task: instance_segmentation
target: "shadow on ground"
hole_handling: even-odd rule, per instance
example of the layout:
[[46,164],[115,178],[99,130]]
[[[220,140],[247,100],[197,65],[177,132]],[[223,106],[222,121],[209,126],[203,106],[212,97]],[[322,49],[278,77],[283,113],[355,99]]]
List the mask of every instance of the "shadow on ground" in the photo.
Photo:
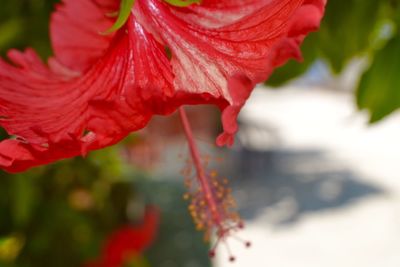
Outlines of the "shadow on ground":
[[339,162],[320,151],[253,151],[245,149],[241,149],[233,153],[233,164],[227,167],[229,175],[232,180],[233,191],[238,203],[240,213],[245,220],[262,220],[276,226],[282,226],[295,223],[307,214],[326,211],[332,209],[340,209],[359,201],[385,193],[382,189],[373,184],[369,184],[346,167],[343,162]]

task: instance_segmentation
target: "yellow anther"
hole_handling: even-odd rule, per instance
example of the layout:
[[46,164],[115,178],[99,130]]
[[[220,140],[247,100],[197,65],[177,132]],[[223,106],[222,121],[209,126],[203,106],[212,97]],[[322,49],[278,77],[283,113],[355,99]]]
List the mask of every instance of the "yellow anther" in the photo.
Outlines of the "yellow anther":
[[[182,172],[184,175],[184,184],[188,191],[187,193],[183,194],[183,199],[190,200],[188,208],[190,216],[192,216],[195,228],[199,231],[204,231],[204,239],[209,242],[211,234],[215,232],[214,231],[219,229],[222,231],[222,235],[227,235],[233,229],[238,229],[238,223],[241,219],[234,210],[236,204],[233,199],[231,193],[232,190],[228,188],[229,180],[224,177],[219,177],[218,171],[214,169],[208,171],[203,169],[199,174],[192,161],[188,159],[187,165]],[[203,166],[205,169],[210,162],[211,165],[211,156],[207,155],[201,158]],[[206,179],[206,181],[200,181],[196,175],[196,173]],[[207,182],[207,186],[203,185]]]
[[202,223],[198,223],[196,226],[196,230],[198,230],[199,231],[204,229],[204,225]]

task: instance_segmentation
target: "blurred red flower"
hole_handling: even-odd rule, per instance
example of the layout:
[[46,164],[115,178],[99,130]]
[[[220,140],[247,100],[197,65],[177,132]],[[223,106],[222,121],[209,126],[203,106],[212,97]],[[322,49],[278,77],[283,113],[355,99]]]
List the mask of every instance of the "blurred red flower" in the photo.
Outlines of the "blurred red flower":
[[96,261],[85,264],[85,267],[122,267],[126,263],[133,258],[141,256],[145,249],[147,249],[155,239],[157,233],[159,221],[159,212],[155,207],[147,208],[143,221],[141,225],[135,226],[127,225],[120,228],[113,232],[107,239],[104,245],[101,257]]
[[81,154],[114,144],[131,132],[143,128],[154,114],[168,115],[184,104],[215,104],[223,111],[222,118],[224,133],[216,140],[219,145],[232,144],[234,135],[237,130],[236,117],[257,82],[265,81],[274,69],[291,58],[300,59],[299,45],[307,33],[317,28],[323,13],[325,0],[203,0],[200,5],[195,4],[185,7],[177,7],[160,0],[136,0],[128,20],[122,28],[110,35],[100,34],[112,26],[115,19],[107,15],[119,10],[119,0],[62,0],[51,19],[51,39],[55,54],[45,65],[30,48],[24,52],[10,51],[8,57],[12,64],[0,59],[0,125],[6,129],[11,137],[0,142],[0,167],[11,172],[22,171],[30,167]]

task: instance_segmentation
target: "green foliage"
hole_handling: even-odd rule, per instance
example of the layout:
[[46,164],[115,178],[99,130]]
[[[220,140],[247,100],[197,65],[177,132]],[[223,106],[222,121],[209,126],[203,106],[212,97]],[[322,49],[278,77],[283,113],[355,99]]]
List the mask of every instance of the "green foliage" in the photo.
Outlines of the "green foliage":
[[373,34],[384,16],[382,11],[387,5],[387,1],[344,0],[328,1],[326,12],[319,31],[311,34],[306,38],[301,48],[303,53],[304,61],[299,63],[291,61],[286,65],[278,69],[271,77],[268,83],[272,80],[272,86],[278,86],[306,72],[311,65],[318,59],[324,59],[329,65],[334,73],[340,73],[348,62],[354,57],[364,55],[371,50]]
[[50,56],[51,52],[49,43],[48,26],[49,15],[53,7],[57,0],[21,0],[15,1],[7,0],[5,1],[1,1],[0,16],[0,53],[2,56],[6,52],[7,48],[25,49],[27,47],[32,47],[44,57]]
[[[20,267],[49,266],[58,266],[62,267],[81,266],[84,261],[99,256],[101,243],[112,230],[129,221],[125,210],[128,202],[135,198],[135,194],[131,185],[124,177],[124,170],[118,157],[113,157],[113,148],[107,151],[96,153],[87,159],[77,158],[44,167],[38,168],[20,175],[11,175],[4,173],[0,173],[0,240],[6,240],[0,246],[0,266]],[[109,155],[109,165],[99,165],[97,159],[105,156]],[[120,187],[128,189],[121,193]],[[108,172],[108,168],[119,171]],[[116,192],[119,198],[115,202]]]
[[371,116],[371,123],[380,120],[400,107],[400,79],[399,75],[400,65],[400,36],[398,34],[392,39],[380,50],[376,53],[372,65],[364,74],[360,82],[357,95],[358,104],[360,108],[370,110]]
[[400,78],[398,74],[400,67],[400,1],[393,0],[389,2],[385,10],[386,19],[382,20],[382,25],[380,35],[382,35],[375,51],[370,54],[371,60],[370,68],[365,72],[361,78],[357,92],[357,103],[360,109],[367,109],[370,113],[370,121],[375,123],[400,108]]
[[340,73],[351,59],[358,57],[368,57],[371,61],[370,67],[363,75],[356,93],[356,98],[360,109],[367,109],[371,115],[371,122],[376,122],[400,108],[400,78],[395,76],[400,68],[400,56],[398,52],[400,48],[398,33],[400,25],[400,1],[394,0],[375,1],[371,0],[330,0],[327,5],[326,13],[319,31],[310,35],[305,41],[302,50],[305,62],[299,63],[292,61],[275,71],[268,81],[268,85],[278,86],[305,73],[317,59],[323,59],[330,67],[333,73]]
[[11,175],[0,171],[0,267],[62,267],[81,266],[90,259],[99,258],[101,246],[108,235],[120,226],[141,220],[143,210],[146,203],[152,203],[162,210],[160,230],[156,241],[145,256],[140,255],[127,265],[141,267],[159,266],[172,263],[177,267],[182,267],[195,263],[199,266],[210,266],[207,254],[208,248],[202,241],[202,233],[194,231],[193,223],[187,212],[187,207],[181,196],[184,191],[183,185],[165,177],[165,182],[154,182],[124,164],[119,155],[119,148],[115,147],[92,153],[85,159],[78,157],[35,169],[20,175]]
[[385,1],[348,0],[344,1],[339,0],[330,1],[326,10],[327,14],[323,21],[322,26],[319,32],[319,47],[321,55],[328,60],[332,68],[336,73],[340,72],[349,60],[366,52],[370,49],[371,39],[371,34],[374,30],[377,24],[380,13],[380,9],[384,6]]

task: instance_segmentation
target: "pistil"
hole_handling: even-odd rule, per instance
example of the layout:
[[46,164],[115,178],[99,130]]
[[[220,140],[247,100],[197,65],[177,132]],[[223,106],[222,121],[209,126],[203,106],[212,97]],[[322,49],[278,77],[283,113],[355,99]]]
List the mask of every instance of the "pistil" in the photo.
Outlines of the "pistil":
[[[228,179],[219,177],[217,171],[213,170],[209,171],[207,168],[211,157],[202,158],[194,138],[193,133],[185,109],[181,106],[179,113],[188,143],[190,152],[191,159],[187,160],[187,165],[182,172],[185,178],[185,185],[190,191],[184,195],[184,199],[190,201],[189,207],[189,211],[194,221],[197,230],[203,230],[205,240],[209,241],[214,232],[216,235],[216,241],[209,254],[211,257],[215,255],[216,247],[222,242],[227,249],[229,247],[225,239],[235,232],[243,228],[243,223],[240,217],[236,211],[236,203],[231,194],[231,190],[228,186]],[[229,255],[230,261],[234,261],[235,257],[227,250]],[[242,242],[247,247],[249,247],[250,242]]]
[[190,151],[191,156],[197,173],[197,177],[203,191],[204,197],[207,204],[211,212],[212,218],[214,222],[218,227],[220,232],[223,232],[224,230],[222,226],[222,219],[218,212],[218,209],[214,194],[211,188],[210,182],[206,175],[206,173],[201,162],[200,158],[200,154],[196,143],[194,139],[192,130],[185,110],[183,107],[179,108],[179,112],[182,123],[188,143]]

